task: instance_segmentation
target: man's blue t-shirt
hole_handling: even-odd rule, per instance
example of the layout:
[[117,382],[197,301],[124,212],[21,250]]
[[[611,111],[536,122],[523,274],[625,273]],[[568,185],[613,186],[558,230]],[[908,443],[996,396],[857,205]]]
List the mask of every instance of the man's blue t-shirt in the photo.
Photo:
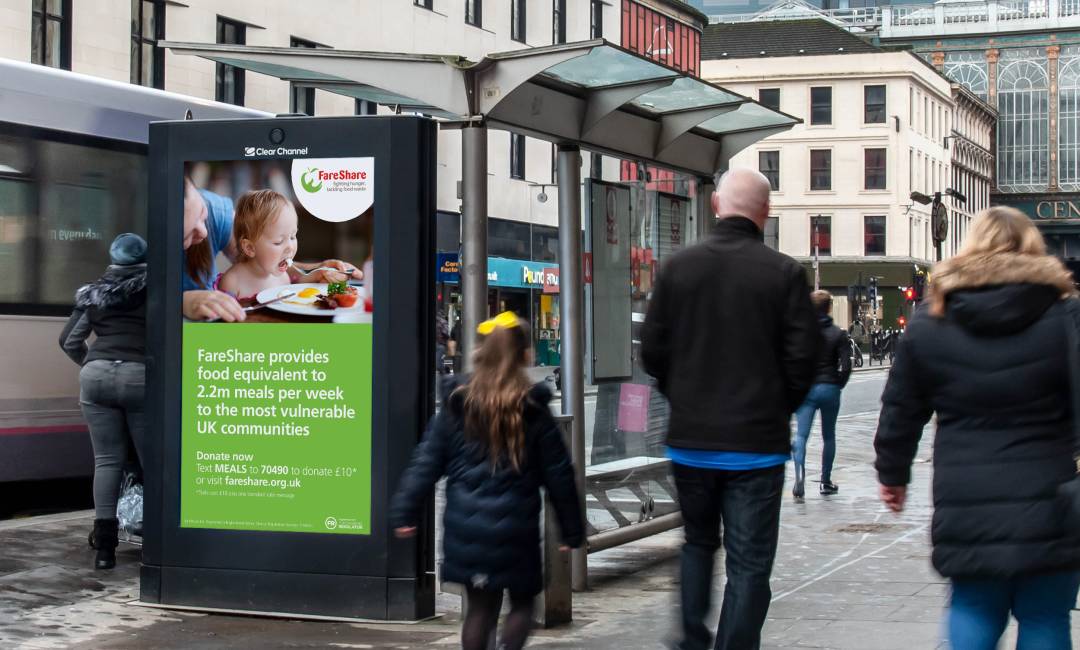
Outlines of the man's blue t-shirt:
[[207,236],[212,252],[210,269],[202,279],[205,286],[199,286],[184,270],[182,280],[182,291],[210,288],[217,276],[216,259],[217,255],[228,246],[232,234],[234,215],[234,209],[233,202],[229,199],[200,188],[199,193],[207,204],[208,214],[206,222]]
[[697,468],[734,471],[761,469],[785,464],[790,456],[782,454],[767,454],[747,452],[699,450],[673,447],[668,447],[667,452],[670,459],[675,463]]

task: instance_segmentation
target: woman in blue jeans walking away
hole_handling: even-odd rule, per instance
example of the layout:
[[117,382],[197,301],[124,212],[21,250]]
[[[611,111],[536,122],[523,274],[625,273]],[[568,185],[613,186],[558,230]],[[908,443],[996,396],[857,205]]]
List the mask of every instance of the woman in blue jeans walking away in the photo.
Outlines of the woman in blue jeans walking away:
[[[146,242],[138,235],[127,233],[116,238],[110,248],[111,264],[100,279],[79,289],[75,297],[75,309],[61,335],[60,344],[69,357],[83,367],[80,373],[80,406],[89,427],[95,458],[93,490],[95,507],[93,543],[97,550],[95,569],[112,569],[115,565],[115,550],[118,544],[117,504],[121,487],[122,471],[132,445],[140,457],[145,429],[144,409],[145,365]],[[92,332],[96,337],[88,347],[86,341]]]
[[831,481],[831,472],[836,452],[835,431],[842,390],[850,378],[851,370],[851,346],[847,332],[835,325],[830,315],[832,298],[828,292],[819,290],[811,293],[811,302],[817,315],[821,332],[814,381],[806,399],[796,412],[797,432],[793,450],[796,477],[792,492],[796,501],[801,501],[805,493],[805,468],[806,450],[815,412],[820,411],[821,417],[823,444],[820,492],[824,496],[838,493],[838,487]]
[[1080,577],[1080,539],[1067,532],[1065,503],[1057,493],[1061,485],[1074,477],[1074,430],[1080,386],[1077,305],[1072,277],[1058,259],[1048,256],[1040,232],[1023,213],[1008,207],[992,207],[978,216],[960,253],[934,268],[927,307],[917,311],[900,343],[885,391],[875,444],[882,499],[896,513],[904,508],[913,460],[925,425],[937,413],[933,458],[932,564],[952,585],[948,627],[952,650],[994,650],[1011,614],[1019,622],[1019,650],[1064,650],[1070,648],[1070,609],[1075,605]]

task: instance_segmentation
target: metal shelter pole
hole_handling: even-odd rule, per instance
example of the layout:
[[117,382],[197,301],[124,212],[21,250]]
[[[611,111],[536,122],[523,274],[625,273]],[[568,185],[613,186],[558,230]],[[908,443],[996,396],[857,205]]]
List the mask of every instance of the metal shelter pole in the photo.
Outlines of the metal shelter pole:
[[475,347],[477,326],[486,319],[488,314],[487,251],[487,127],[481,124],[471,124],[461,129],[462,139],[462,257],[460,267],[460,278],[463,296],[462,339],[458,343],[462,350],[464,369],[472,370],[472,354]]
[[[584,513],[585,446],[584,425],[584,320],[581,233],[581,159],[579,146],[574,145],[559,145],[557,169],[559,228],[561,366],[562,390],[561,406],[562,414],[571,416],[571,450],[582,508]],[[587,588],[587,551],[584,547],[571,551],[572,588],[579,591]]]

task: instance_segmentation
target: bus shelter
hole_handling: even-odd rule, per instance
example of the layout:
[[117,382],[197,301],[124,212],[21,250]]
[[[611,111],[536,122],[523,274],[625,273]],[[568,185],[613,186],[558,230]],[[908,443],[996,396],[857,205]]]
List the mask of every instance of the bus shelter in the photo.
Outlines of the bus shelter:
[[[582,244],[583,208],[602,211],[601,186],[589,185],[589,201],[582,201],[581,149],[693,176],[698,179],[699,197],[710,195],[715,173],[726,169],[731,156],[757,141],[792,127],[799,119],[763,106],[754,100],[675,70],[601,39],[489,54],[476,62],[457,55],[413,54],[170,42],[161,43],[175,54],[186,54],[278,78],[303,88],[314,88],[383,105],[401,112],[417,112],[439,119],[441,128],[462,131],[462,245],[460,275],[464,305],[462,328],[469,333],[487,317],[487,132],[493,127],[551,142],[559,148],[557,169],[559,241],[562,413],[571,417],[571,446],[583,495],[586,487],[585,380],[597,374],[596,360],[605,353],[586,340],[586,296],[594,313],[599,302],[609,309],[622,309],[622,303],[612,305],[609,292],[629,279],[612,274],[584,277]],[[597,550],[681,524],[677,512],[653,518],[648,494],[640,494],[644,513],[637,525],[616,514],[617,529],[591,535],[589,547]],[[639,475],[656,463],[623,459],[596,475],[619,486],[622,475]],[[625,301],[626,345],[612,353],[621,357],[602,375],[627,377],[632,316],[629,299]],[[586,587],[587,551],[581,549],[572,557],[574,588]],[[696,217],[691,242],[711,220],[710,202],[699,200],[692,209]],[[474,342],[467,337],[462,346],[467,360]],[[589,492],[601,502],[608,498],[606,490]],[[625,396],[629,402],[649,400],[639,393]]]

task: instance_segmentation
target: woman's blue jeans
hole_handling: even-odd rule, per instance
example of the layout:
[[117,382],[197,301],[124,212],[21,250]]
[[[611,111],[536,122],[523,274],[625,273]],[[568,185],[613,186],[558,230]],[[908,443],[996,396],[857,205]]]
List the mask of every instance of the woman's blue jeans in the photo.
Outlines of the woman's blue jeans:
[[1070,630],[1070,609],[1075,606],[1080,580],[1080,572],[1073,571],[1028,576],[1011,579],[954,579],[948,618],[949,637],[952,650],[994,650],[1008,622],[1010,613],[1018,620],[1017,650],[1068,650],[1072,648]]
[[796,412],[797,424],[797,432],[793,452],[794,461],[798,467],[805,467],[806,450],[815,412],[821,410],[822,433],[824,445],[822,459],[821,482],[830,482],[832,468],[836,451],[835,434],[842,390],[838,385],[821,383],[812,386],[804,402]]

